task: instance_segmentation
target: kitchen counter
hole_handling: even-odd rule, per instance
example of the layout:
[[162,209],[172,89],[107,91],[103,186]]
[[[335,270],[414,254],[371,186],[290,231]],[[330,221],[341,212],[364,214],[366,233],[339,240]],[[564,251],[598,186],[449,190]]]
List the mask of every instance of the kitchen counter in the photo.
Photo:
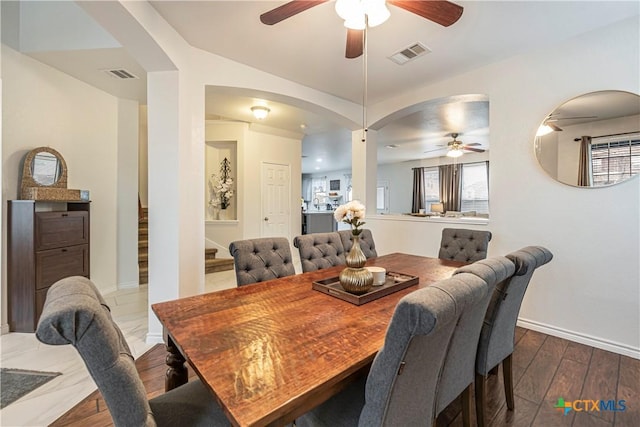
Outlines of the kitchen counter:
[[302,213],[302,234],[306,234],[328,232],[337,231],[337,223],[334,218],[334,211],[307,211]]

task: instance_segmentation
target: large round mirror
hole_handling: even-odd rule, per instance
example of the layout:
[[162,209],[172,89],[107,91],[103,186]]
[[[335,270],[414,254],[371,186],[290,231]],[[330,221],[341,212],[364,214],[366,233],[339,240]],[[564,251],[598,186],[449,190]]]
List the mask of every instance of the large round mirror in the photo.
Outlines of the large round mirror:
[[557,108],[542,121],[535,139],[535,149],[537,158],[541,166],[551,177],[565,184],[582,187],[601,187],[615,184],[630,179],[640,173],[640,95],[622,91],[600,91],[587,94],[571,99]]

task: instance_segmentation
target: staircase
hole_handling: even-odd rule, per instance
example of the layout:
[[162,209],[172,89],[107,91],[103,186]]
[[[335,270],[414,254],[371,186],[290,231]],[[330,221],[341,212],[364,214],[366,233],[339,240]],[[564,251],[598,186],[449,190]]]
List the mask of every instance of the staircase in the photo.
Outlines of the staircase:
[[208,248],[210,249],[205,249],[205,274],[213,273],[218,272],[230,270],[234,270],[234,260],[231,258],[216,258],[217,249],[213,248]]
[[139,276],[139,283],[140,285],[148,283],[148,215],[148,208],[142,208],[142,218],[139,218],[138,235],[138,254]]
[[[139,285],[148,284],[148,225],[147,208],[144,208],[142,213],[143,217],[139,219],[138,240],[138,254],[139,276]],[[212,248],[210,249],[205,249],[205,274],[213,273],[223,271],[234,270],[234,262],[232,258],[216,258],[217,249]]]

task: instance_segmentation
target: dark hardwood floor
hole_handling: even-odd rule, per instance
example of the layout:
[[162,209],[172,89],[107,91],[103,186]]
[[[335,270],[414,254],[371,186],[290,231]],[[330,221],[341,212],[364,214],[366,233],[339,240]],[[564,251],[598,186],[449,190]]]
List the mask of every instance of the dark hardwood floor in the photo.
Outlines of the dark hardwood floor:
[[[623,426],[640,427],[640,360],[630,358],[529,330],[516,328],[516,348],[513,358],[515,406],[514,412],[507,410],[502,385],[502,372],[490,377],[487,384],[488,418],[489,426],[527,426],[544,427],[565,426],[588,427]],[[86,426],[97,427],[113,425],[106,404],[97,390],[51,425],[56,426]],[[157,345],[138,359],[136,365],[147,390],[149,399],[164,392],[165,354],[164,346]],[[568,402],[576,400],[626,400],[625,412],[601,411],[570,411],[566,416],[554,407],[559,397]],[[454,402],[438,417],[437,426],[463,426],[459,402]],[[475,424],[475,413],[472,419]],[[190,369],[190,377],[194,376]]]

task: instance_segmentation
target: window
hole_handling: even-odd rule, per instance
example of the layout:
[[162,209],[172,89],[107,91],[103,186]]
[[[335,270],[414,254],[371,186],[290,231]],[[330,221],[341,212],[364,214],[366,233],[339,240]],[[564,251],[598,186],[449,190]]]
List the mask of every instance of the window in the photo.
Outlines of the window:
[[489,214],[488,191],[488,162],[463,164],[462,168],[461,211],[475,211],[478,213]]
[[425,200],[425,210],[429,212],[432,203],[440,203],[439,180],[439,171],[437,167],[425,169],[423,173],[424,184]]
[[313,178],[311,183],[312,187],[312,193],[313,197],[312,202],[317,208],[327,203],[327,181],[326,176],[319,178]]
[[640,173],[640,135],[637,134],[625,140],[617,140],[608,142],[591,144],[591,157],[593,181],[593,186],[601,186],[613,184],[624,180],[631,177],[632,175]]

